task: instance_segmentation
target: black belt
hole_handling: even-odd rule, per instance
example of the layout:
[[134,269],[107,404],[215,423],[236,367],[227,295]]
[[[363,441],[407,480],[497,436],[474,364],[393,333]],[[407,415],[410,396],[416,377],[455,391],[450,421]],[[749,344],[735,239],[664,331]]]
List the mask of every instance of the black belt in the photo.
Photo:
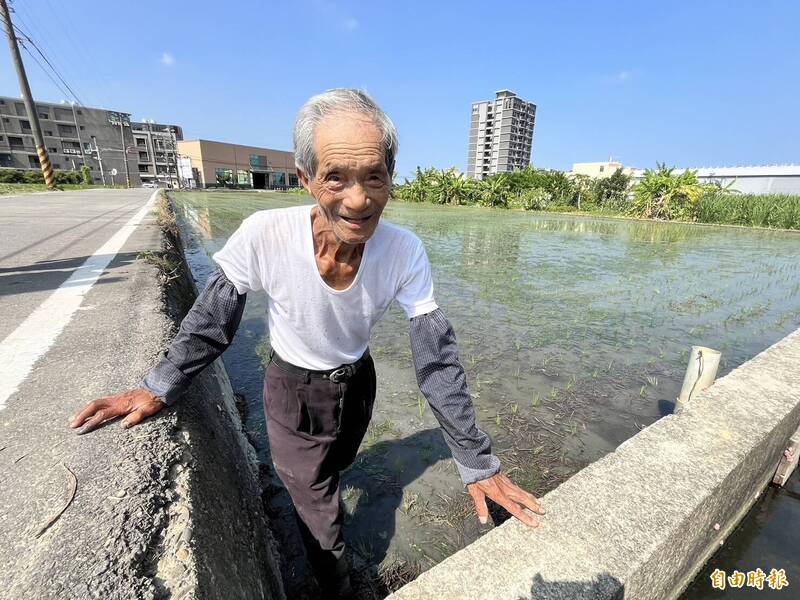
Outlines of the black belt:
[[313,377],[327,379],[334,383],[340,383],[346,381],[354,375],[358,370],[368,359],[370,355],[368,347],[365,352],[357,361],[329,370],[311,370],[300,367],[287,362],[280,357],[273,349],[270,353],[270,361],[276,364],[280,369],[292,374],[301,376],[307,379]]

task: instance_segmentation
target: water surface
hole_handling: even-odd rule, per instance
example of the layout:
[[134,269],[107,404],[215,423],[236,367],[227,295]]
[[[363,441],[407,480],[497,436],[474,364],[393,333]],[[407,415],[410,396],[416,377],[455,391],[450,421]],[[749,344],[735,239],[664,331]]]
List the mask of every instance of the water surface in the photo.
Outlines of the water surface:
[[[488,431],[509,475],[539,496],[569,475],[603,455],[648,424],[671,411],[681,383],[691,345],[711,346],[723,352],[720,377],[800,326],[800,234],[727,227],[647,222],[475,208],[389,203],[383,218],[414,231],[423,240],[432,264],[437,302],[453,322],[481,428]],[[378,369],[379,387],[373,423],[355,465],[344,475],[344,499],[349,513],[346,535],[350,544],[368,562],[391,570],[386,578],[431,566],[481,534],[433,416],[417,390],[411,365],[407,319],[394,305],[374,331],[371,347]],[[175,194],[177,208],[189,231],[190,262],[199,281],[208,275],[209,256],[222,246],[244,217],[255,211],[311,203],[311,198],[274,193],[192,193]],[[263,462],[269,463],[261,405],[262,359],[268,346],[264,298],[250,297],[238,337],[224,358],[235,388],[245,396],[251,409],[246,424]],[[275,481],[274,509],[276,516],[287,512],[288,502]]]

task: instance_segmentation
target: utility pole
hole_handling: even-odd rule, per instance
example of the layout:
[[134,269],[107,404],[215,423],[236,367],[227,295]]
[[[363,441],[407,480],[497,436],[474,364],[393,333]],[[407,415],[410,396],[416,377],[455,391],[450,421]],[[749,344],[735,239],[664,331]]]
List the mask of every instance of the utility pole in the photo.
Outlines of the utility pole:
[[177,144],[175,132],[174,128],[169,127],[170,139],[172,148],[173,156],[173,161],[175,165],[175,170],[177,186],[178,190],[182,189],[178,159],[177,148]]
[[148,126],[148,139],[150,143],[150,151],[149,151],[151,162],[153,169],[153,173],[154,181],[158,186],[158,175],[156,162],[155,157],[155,147],[153,139],[152,124],[155,122],[151,119],[144,119]]
[[0,12],[5,21],[8,42],[14,64],[16,69],[20,87],[33,134],[39,162],[43,173],[45,183],[49,189],[56,189],[55,177],[44,142],[36,108],[31,92],[17,42],[17,39],[6,0],[0,0]]
[[120,116],[119,123],[121,136],[121,140],[123,156],[125,169],[126,185],[127,189],[131,187],[129,170],[127,152],[127,148],[125,143],[123,119]]
[[85,165],[85,148],[84,148],[80,133],[80,127],[77,121],[77,114],[75,106],[76,103],[72,101],[69,101],[70,106],[71,105],[76,129],[79,142],[82,160],[82,164]]
[[101,157],[99,148],[97,144],[96,137],[91,135],[91,139],[94,146],[94,149],[97,155],[98,164],[100,169],[102,182],[104,187],[106,186],[106,181]]

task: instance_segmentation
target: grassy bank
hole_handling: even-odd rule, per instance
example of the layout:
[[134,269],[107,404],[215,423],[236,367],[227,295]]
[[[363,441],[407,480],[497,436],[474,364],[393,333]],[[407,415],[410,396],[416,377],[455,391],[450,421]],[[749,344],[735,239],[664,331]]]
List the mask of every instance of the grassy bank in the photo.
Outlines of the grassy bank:
[[480,180],[469,179],[453,170],[417,169],[416,176],[395,188],[395,198],[408,202],[426,202],[449,205],[471,205],[536,211],[567,212],[657,220],[720,224],[800,230],[800,195],[764,195],[742,194],[712,183],[701,183],[693,170],[675,174],[673,169],[660,165],[655,169],[646,171],[643,179],[634,186],[630,177],[619,170],[610,177],[602,179],[592,179],[582,175],[572,176],[559,171],[530,168],[496,175]]

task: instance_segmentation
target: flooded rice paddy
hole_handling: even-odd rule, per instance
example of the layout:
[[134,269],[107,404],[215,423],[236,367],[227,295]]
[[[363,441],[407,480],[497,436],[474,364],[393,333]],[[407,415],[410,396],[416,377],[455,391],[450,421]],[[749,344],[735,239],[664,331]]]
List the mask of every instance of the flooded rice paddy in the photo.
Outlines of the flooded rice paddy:
[[[726,227],[646,222],[474,208],[390,203],[382,218],[413,230],[424,242],[432,264],[437,302],[453,322],[481,428],[490,433],[507,474],[539,496],[671,410],[682,380],[691,344],[710,346],[723,352],[720,377],[800,326],[800,234]],[[343,475],[343,499],[347,513],[345,535],[350,546],[390,587],[433,565],[482,534],[432,414],[417,388],[411,362],[407,319],[395,305],[376,328],[370,345],[378,373],[378,393],[373,421],[355,464]],[[200,285],[211,269],[210,257],[251,212],[313,202],[308,197],[274,193],[188,192],[174,195],[177,212],[183,221],[188,260]],[[264,359],[269,347],[264,297],[249,297],[239,334],[224,359],[236,391],[245,397],[248,408],[246,427],[263,463],[270,465],[261,398]],[[290,595],[301,597],[306,575],[291,525],[275,532],[287,560],[283,572]],[[266,468],[267,506],[276,522],[290,522],[290,503],[278,480]]]

